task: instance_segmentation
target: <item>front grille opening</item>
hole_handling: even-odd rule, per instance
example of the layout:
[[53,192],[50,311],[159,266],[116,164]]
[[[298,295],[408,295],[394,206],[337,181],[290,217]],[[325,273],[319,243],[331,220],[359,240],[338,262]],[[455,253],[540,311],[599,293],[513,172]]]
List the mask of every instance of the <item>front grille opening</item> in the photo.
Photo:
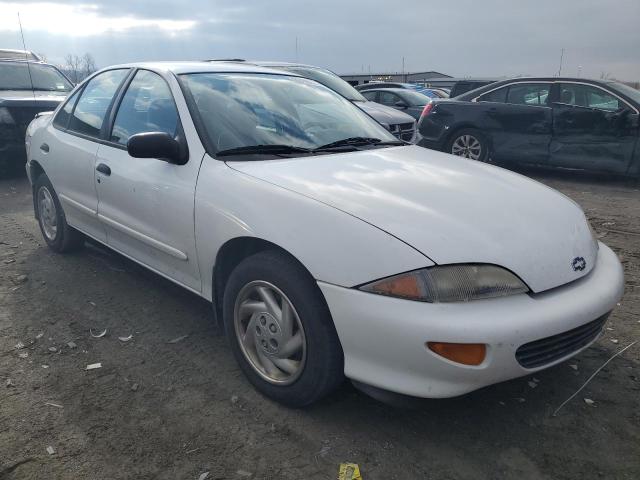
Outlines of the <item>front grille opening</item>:
[[601,332],[609,313],[608,313],[593,321],[568,331],[528,343],[519,347],[516,352],[516,358],[519,364],[526,368],[534,368],[546,365],[567,356],[592,342]]

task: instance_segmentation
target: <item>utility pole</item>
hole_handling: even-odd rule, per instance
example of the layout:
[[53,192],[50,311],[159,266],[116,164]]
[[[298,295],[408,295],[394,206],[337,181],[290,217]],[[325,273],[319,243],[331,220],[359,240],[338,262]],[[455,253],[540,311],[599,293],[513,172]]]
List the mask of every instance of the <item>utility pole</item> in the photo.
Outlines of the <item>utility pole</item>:
[[578,67],[578,75],[577,75],[579,79],[581,77],[581,73],[582,67],[580,64]]
[[562,48],[561,53],[560,64],[558,74],[557,76],[560,77],[562,72],[563,59],[564,53],[564,48]]
[[298,62],[298,38],[296,35],[295,40],[295,60],[297,64]]

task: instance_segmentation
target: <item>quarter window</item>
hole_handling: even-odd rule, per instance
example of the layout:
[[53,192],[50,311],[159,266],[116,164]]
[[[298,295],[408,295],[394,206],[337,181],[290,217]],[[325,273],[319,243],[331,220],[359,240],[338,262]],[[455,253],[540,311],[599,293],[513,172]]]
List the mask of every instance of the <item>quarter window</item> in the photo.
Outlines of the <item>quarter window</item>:
[[66,129],[68,125],[70,116],[77,99],[80,91],[76,91],[67,101],[63,107],[58,113],[54,119],[53,124],[59,128]]
[[577,84],[560,84],[560,103],[570,105],[585,107],[614,112],[623,108],[623,104],[618,98],[599,88],[587,85]]
[[511,104],[526,105],[547,105],[550,88],[550,84],[535,83],[533,84],[519,84],[510,86],[507,97],[507,103]]
[[166,82],[158,74],[145,70],[139,70],[135,76],[123,98],[116,117],[110,139],[124,146],[132,135],[145,132],[163,132],[175,137],[178,124],[178,113],[170,90]]
[[79,133],[94,137],[99,137],[105,116],[113,97],[119,86],[126,76],[129,71],[128,69],[119,69],[107,71],[93,78],[85,87],[77,104],[70,121],[69,130]]

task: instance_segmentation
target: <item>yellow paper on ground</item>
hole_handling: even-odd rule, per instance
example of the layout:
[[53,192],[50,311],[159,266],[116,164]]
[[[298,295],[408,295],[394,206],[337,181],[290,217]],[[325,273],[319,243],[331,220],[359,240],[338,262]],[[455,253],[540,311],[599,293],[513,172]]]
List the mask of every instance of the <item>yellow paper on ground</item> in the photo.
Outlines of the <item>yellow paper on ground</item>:
[[362,480],[358,464],[348,463],[344,463],[340,465],[338,480]]

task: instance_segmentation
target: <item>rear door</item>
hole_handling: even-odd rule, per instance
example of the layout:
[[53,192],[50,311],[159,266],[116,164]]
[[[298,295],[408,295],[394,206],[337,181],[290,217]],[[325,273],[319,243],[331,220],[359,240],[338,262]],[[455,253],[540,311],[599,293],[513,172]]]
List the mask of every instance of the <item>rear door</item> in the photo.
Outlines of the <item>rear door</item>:
[[106,233],[97,216],[98,201],[95,185],[95,161],[105,117],[116,93],[130,71],[129,69],[117,69],[103,72],[92,79],[82,89],[73,94],[56,116],[49,128],[46,145],[37,145],[51,160],[46,163],[46,171],[63,206],[68,223],[100,241],[106,241]]
[[631,163],[638,132],[638,111],[613,93],[598,86],[575,82],[558,83],[557,101],[553,103],[554,125],[554,133],[551,148],[551,163],[558,166],[605,171],[615,173],[626,173]]
[[504,161],[542,164],[547,163],[552,133],[552,110],[549,105],[550,98],[551,82],[522,82],[508,85],[486,93],[477,98],[477,102],[485,102],[478,123],[485,128],[491,138],[493,157]]
[[97,167],[98,215],[107,232],[107,242],[109,246],[179,283],[199,293],[201,287],[195,246],[194,225],[194,196],[197,177],[202,156],[195,158],[191,157],[185,165],[177,165],[155,158],[134,158],[129,155],[126,147],[128,139],[135,134],[145,132],[165,132],[175,137],[183,130],[174,98],[167,82],[158,73],[140,69],[135,75],[114,108],[113,126],[97,155]]

